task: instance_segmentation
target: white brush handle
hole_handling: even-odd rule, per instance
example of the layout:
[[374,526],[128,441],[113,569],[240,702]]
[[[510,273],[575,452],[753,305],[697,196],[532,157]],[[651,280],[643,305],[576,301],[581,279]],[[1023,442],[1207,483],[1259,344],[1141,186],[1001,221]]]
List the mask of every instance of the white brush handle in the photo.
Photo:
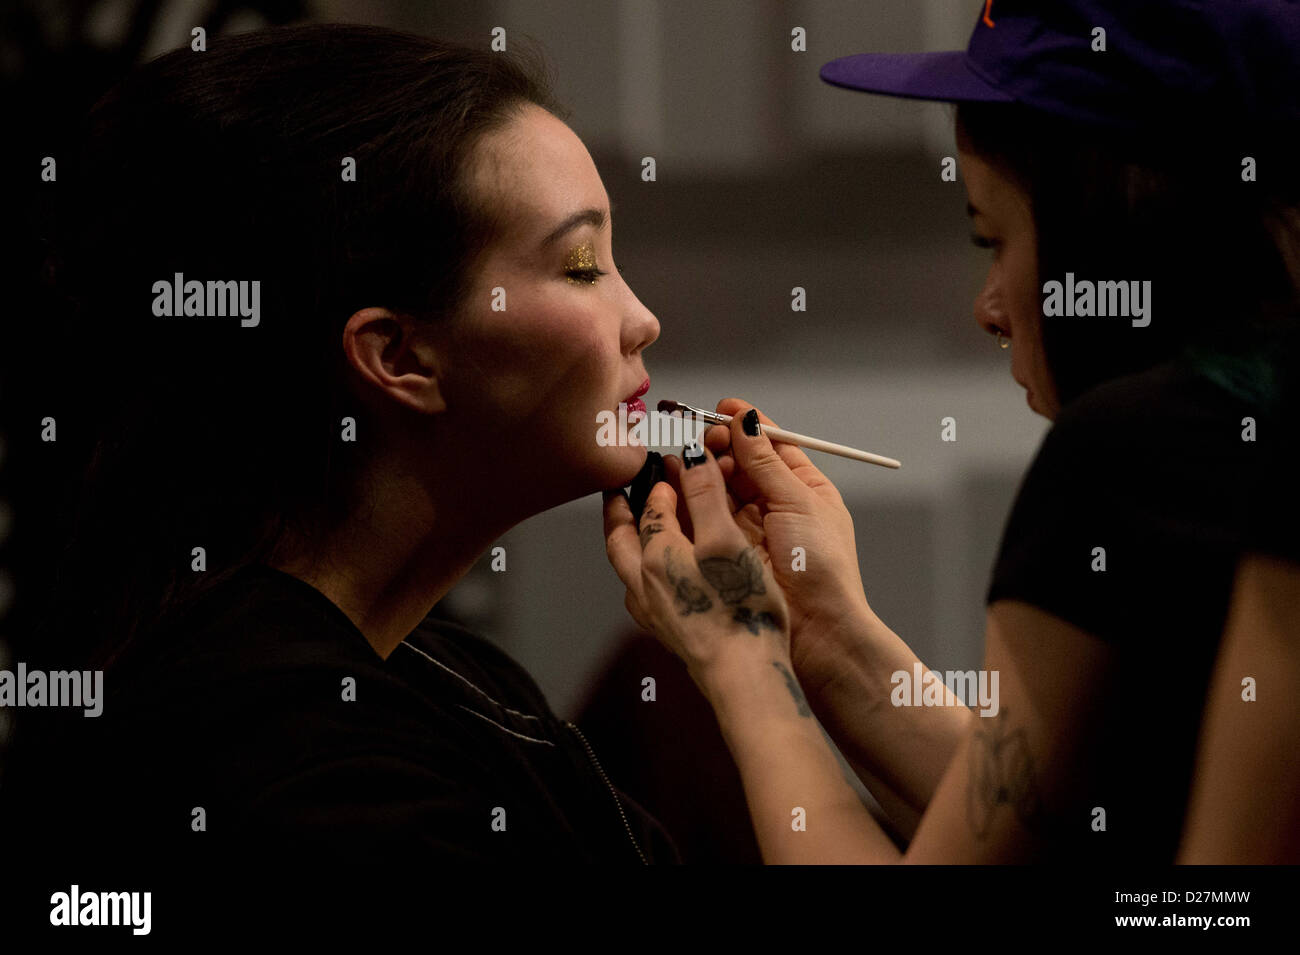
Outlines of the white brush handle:
[[[860,461],[895,469],[900,468],[902,464],[898,460],[814,437],[759,423],[761,431],[774,441],[779,441]],[[713,412],[719,423],[729,425],[734,416]]]
[[840,444],[782,429],[760,424],[761,430],[773,440],[792,444],[894,469],[901,467],[901,463],[897,460]]

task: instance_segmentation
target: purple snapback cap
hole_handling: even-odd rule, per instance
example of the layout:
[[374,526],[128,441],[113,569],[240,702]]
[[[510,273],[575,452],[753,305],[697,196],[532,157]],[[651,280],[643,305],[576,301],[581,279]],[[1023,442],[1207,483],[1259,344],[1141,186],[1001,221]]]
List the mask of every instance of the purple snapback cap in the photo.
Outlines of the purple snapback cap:
[[974,31],[966,51],[915,53],[862,53],[834,59],[820,67],[820,78],[835,86],[892,96],[953,102],[1016,103],[1093,126],[1130,130],[1184,121],[1262,127],[1300,124],[1300,0],[980,0]]

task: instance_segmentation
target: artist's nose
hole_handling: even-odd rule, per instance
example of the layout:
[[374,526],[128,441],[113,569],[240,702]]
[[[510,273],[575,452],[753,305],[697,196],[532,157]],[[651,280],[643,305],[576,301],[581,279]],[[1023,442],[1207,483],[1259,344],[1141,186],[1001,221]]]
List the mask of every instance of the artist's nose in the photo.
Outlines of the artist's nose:
[[975,299],[974,308],[975,319],[982,329],[991,335],[1001,334],[1005,339],[1011,339],[1010,324],[1001,302],[1001,294],[991,272],[985,285]]

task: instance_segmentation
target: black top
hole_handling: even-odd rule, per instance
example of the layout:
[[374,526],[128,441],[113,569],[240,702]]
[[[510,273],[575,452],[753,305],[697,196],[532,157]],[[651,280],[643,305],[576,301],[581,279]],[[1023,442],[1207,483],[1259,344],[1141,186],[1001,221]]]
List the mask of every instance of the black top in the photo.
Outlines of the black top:
[[[64,741],[44,750],[49,759],[17,765],[9,809],[41,843],[66,837],[65,854],[95,862],[95,872],[137,871],[154,883],[178,861],[189,869],[290,861],[345,872],[375,871],[372,866],[415,866],[425,872],[456,864],[680,862],[672,841],[653,818],[610,783],[577,727],[554,716],[530,675],[502,651],[462,627],[432,615],[383,661],[342,611],[308,583],[263,565],[243,568],[193,605],[187,620],[151,641],[145,662],[106,674],[104,715],[96,719],[64,719]],[[195,807],[205,810],[206,832],[193,831]]]
[[1284,372],[1276,409],[1260,420],[1258,440],[1261,446],[1261,457],[1256,486],[1251,496],[1253,516],[1249,547],[1254,552],[1300,564],[1300,329],[1278,352]]
[[[1023,480],[1007,524],[986,600],[1016,599],[1032,604],[1110,643],[1122,655],[1111,700],[1078,700],[1079,708],[1096,707],[1100,722],[1098,774],[1074,783],[1078,816],[1065,823],[1068,854],[1094,859],[1169,863],[1177,853],[1208,682],[1226,618],[1238,556],[1253,537],[1251,496],[1259,481],[1260,441],[1243,440],[1243,417],[1262,417],[1252,402],[1215,384],[1185,361],[1173,361],[1144,372],[1110,380],[1063,407]],[[1092,807],[1106,809],[1106,832],[1092,830]]]
[[[1300,564],[1300,490],[1300,436],[1281,434],[1276,442],[1265,449],[1265,462],[1260,471],[1258,484],[1252,497],[1255,518],[1249,543],[1250,551]],[[1280,418],[1272,424],[1279,428],[1296,428],[1298,419],[1293,417],[1288,420]]]

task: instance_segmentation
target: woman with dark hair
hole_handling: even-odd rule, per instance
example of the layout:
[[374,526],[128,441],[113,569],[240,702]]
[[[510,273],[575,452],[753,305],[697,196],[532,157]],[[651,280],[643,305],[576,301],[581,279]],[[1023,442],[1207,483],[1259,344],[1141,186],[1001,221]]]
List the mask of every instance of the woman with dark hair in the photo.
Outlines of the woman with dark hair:
[[102,716],[48,727],[21,721],[6,787],[8,811],[38,843],[111,877],[144,877],[259,858],[351,864],[540,861],[645,863],[678,859],[663,829],[610,782],[577,726],[555,717],[532,678],[504,653],[431,609],[506,529],[546,508],[632,479],[647,457],[644,447],[597,442],[597,414],[633,404],[648,384],[641,354],[660,327],[613,267],[609,199],[587,150],[561,118],[538,66],[529,56],[490,52],[372,27],[330,24],[249,32],[163,55],[127,76],[89,114],[79,155],[59,172],[64,198],[52,261],[64,317],[49,326],[65,338],[69,395],[54,417],[66,436],[94,446],[47,628],[32,645],[52,668],[103,669]]
[[[955,679],[930,672],[869,607],[858,570],[853,523],[836,489],[797,447],[772,443],[759,427],[770,420],[737,398],[718,404],[734,421],[666,463],[669,480],[654,487],[639,529],[620,493],[608,493],[605,516],[610,558],[629,591],[629,610],[681,656],[712,705],[741,772],[762,854],[770,862],[1173,862],[1179,850],[1200,722],[1240,557],[1256,546],[1258,525],[1294,507],[1276,483],[1260,480],[1261,455],[1279,461],[1296,428],[1281,412],[1300,313],[1300,185],[1293,174],[1300,151],[1300,7],[1286,0],[1226,4],[1069,2],[1032,4],[985,4],[966,53],[854,55],[823,66],[823,80],[864,91],[956,102],[959,157],[978,245],[993,250],[993,264],[974,308],[978,323],[1011,351],[1011,370],[1033,409],[1054,422],[1017,493],[988,591],[985,670]],[[817,716],[889,815],[896,831],[887,834],[855,797],[815,724]],[[780,592],[749,586],[742,615],[733,610],[736,575],[718,576],[715,561],[742,558],[775,574]],[[1226,693],[1242,688],[1240,668],[1217,675]],[[1219,733],[1208,750],[1219,766],[1231,765]],[[1211,788],[1217,809],[1239,786]],[[1237,800],[1231,811],[1259,813],[1259,801]],[[1259,715],[1220,725],[1260,728]],[[1270,680],[1271,693],[1286,696],[1294,687]],[[1296,732],[1295,718],[1271,731]],[[1285,627],[1267,632],[1274,649]]]

